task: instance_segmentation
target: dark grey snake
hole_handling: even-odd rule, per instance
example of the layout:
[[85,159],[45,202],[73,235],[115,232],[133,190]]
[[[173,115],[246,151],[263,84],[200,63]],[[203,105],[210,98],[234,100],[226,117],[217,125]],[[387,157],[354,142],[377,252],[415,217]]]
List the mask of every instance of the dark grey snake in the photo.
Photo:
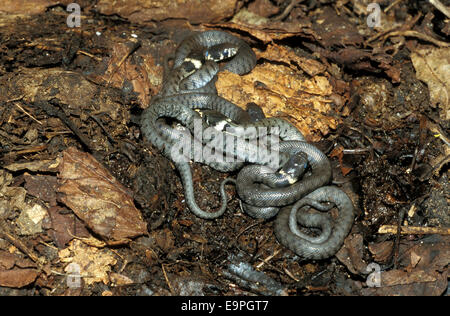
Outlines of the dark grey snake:
[[[221,216],[226,209],[227,200],[224,188],[227,182],[235,182],[239,196],[243,201],[246,212],[255,217],[269,218],[277,214],[280,207],[295,203],[312,204],[319,209],[325,209],[318,201],[335,203],[343,214],[353,213],[353,205],[350,211],[348,203],[343,203],[342,190],[330,187],[324,194],[320,187],[329,182],[331,175],[331,167],[326,156],[313,146],[307,143],[301,133],[291,124],[280,118],[255,118],[252,114],[255,108],[251,107],[246,111],[218,96],[214,84],[219,70],[227,70],[239,74],[244,74],[252,70],[256,63],[256,56],[247,43],[227,33],[219,31],[207,31],[190,36],[179,45],[174,56],[172,69],[166,67],[162,90],[152,100],[150,105],[142,114],[141,129],[144,136],[167,157],[172,160],[179,171],[185,191],[186,204],[194,214],[202,218],[211,219]],[[249,155],[247,151],[241,151],[238,142],[220,154],[231,154],[239,160],[233,162],[210,161],[205,163],[218,170],[225,172],[240,169],[245,162],[257,163],[242,168],[236,181],[227,179],[221,183],[220,190],[222,203],[220,209],[214,212],[205,212],[196,204],[189,161],[196,158],[195,143],[201,150],[210,149],[212,140],[199,140],[192,136],[195,132],[195,122],[200,120],[202,128],[221,122],[221,116],[236,124],[230,124],[227,129],[218,129],[220,136],[214,140],[233,135],[248,141],[262,138],[267,135],[258,135],[258,127],[277,128],[276,136],[281,140],[279,154],[280,158],[276,165],[266,166],[271,162],[261,161],[262,157]],[[304,225],[321,226],[323,230],[319,239],[312,241],[336,244],[342,244],[341,233],[330,233],[331,222],[323,214],[311,216],[310,224],[307,215],[299,215],[307,218],[299,222]],[[296,244],[296,239],[281,230],[289,229],[289,224],[283,225],[285,212],[281,212],[276,222],[276,234],[281,243]],[[168,124],[164,119],[174,119],[183,126],[179,131]],[[211,123],[212,114],[199,115],[208,111],[220,114],[216,123]],[[186,151],[180,150],[181,140],[188,140],[190,149]],[[346,222],[343,228],[350,227],[354,219],[343,215]],[[288,246],[295,251],[303,248],[299,246]],[[332,247],[327,245],[324,253],[329,253]],[[308,251],[302,251],[307,256],[311,257]],[[335,189],[342,193],[330,193]],[[305,172],[308,165],[312,171]]]
[[[300,256],[309,259],[324,259],[333,255],[339,250],[353,223],[354,213],[353,204],[347,195],[338,188],[330,186],[325,186],[317,189],[296,202],[292,208],[283,208],[279,213],[275,221],[274,231],[276,236],[280,243],[284,245]],[[339,215],[337,219],[332,220],[328,214],[318,213],[308,213],[301,208],[308,205],[323,211],[330,208],[324,205],[319,204],[323,202],[331,202],[339,209]],[[307,227],[319,227],[322,231],[318,237],[312,237],[300,231],[297,226],[297,222]]]

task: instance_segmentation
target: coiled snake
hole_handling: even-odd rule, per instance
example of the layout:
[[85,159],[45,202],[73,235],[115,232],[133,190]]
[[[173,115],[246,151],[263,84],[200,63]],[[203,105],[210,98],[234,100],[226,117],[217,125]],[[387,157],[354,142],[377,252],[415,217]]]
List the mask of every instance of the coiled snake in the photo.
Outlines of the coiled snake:
[[[227,200],[224,188],[227,182],[235,182],[238,194],[242,200],[245,211],[253,217],[268,218],[278,215],[275,226],[275,233],[280,242],[305,258],[324,258],[332,255],[339,249],[353,222],[353,205],[345,193],[334,187],[323,187],[331,179],[331,167],[327,157],[312,145],[307,143],[301,133],[291,123],[279,118],[254,117],[255,107],[251,107],[246,111],[217,95],[215,83],[219,71],[226,70],[242,75],[251,71],[256,65],[256,56],[248,44],[235,36],[221,31],[208,31],[194,34],[183,41],[178,47],[173,57],[173,66],[169,69],[167,61],[162,88],[142,115],[141,128],[144,137],[173,161],[180,174],[185,191],[186,204],[195,215],[207,219],[213,219],[222,215],[226,210]],[[239,140],[256,140],[268,135],[258,134],[258,127],[276,128],[279,139],[279,159],[277,164],[269,166],[270,162],[241,150],[237,143],[219,148],[220,154],[230,154],[238,160],[232,162],[220,161],[211,161],[203,162],[220,171],[225,172],[241,169],[236,180],[226,179],[220,185],[221,203],[220,209],[214,212],[208,212],[201,209],[195,201],[192,177],[189,161],[195,158],[195,149],[196,143],[203,150],[211,148],[212,141],[200,139],[195,134],[195,122],[200,120],[202,128],[224,122],[226,118],[229,129],[217,128],[218,137],[234,136]],[[330,209],[324,202],[333,203],[339,210],[339,222],[331,228],[333,221],[323,213],[305,213],[304,206],[311,206],[321,211]],[[298,229],[297,222],[305,226],[321,227],[322,232],[320,236],[310,238]],[[179,130],[171,126],[164,120],[169,118],[178,121],[182,126]],[[179,146],[184,141],[188,141],[189,151],[181,151]],[[290,213],[288,207],[279,212],[279,208],[295,203]],[[213,113],[219,113],[219,119],[213,120]],[[246,162],[251,164],[243,167]]]

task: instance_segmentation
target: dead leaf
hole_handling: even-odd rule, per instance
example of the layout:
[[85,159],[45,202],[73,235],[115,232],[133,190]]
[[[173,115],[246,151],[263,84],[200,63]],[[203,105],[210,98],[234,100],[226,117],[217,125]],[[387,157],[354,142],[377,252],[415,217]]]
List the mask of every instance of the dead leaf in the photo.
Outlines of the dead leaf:
[[322,8],[316,17],[316,21],[312,25],[313,30],[320,35],[319,43],[324,47],[357,45],[363,43],[364,39],[363,35],[361,35],[356,25],[352,23],[343,15],[338,15],[333,8],[331,6]]
[[374,260],[377,262],[384,263],[388,262],[388,260],[392,258],[394,242],[392,241],[383,241],[385,242],[373,243],[369,243],[369,250],[372,254],[374,256]]
[[16,260],[16,256],[12,253],[10,253],[6,251],[0,250],[0,270],[2,269],[6,270],[11,269],[14,265]]
[[55,205],[55,207],[51,207],[48,211],[50,219],[49,227],[46,227],[48,230],[47,234],[51,237],[58,248],[62,248],[66,246],[66,244],[74,238],[74,236],[82,238],[85,237],[89,237],[89,234],[83,223],[71,212],[68,214],[62,214],[63,212],[68,210]]
[[175,1],[169,0],[138,0],[120,1],[100,0],[96,5],[97,10],[102,14],[109,15],[117,14],[129,20],[134,23],[142,23],[154,21],[161,21],[169,19],[185,19],[193,24],[218,22],[232,16],[237,5],[237,0],[225,0],[221,1],[207,0],[201,2],[194,0]]
[[131,238],[147,233],[146,225],[139,211],[134,205],[131,193],[111,175],[109,171],[106,169],[90,155],[79,151],[75,147],[71,147],[63,152],[63,157],[60,165],[58,177],[59,186],[58,191],[64,194],[61,198],[62,202],[72,209],[77,216],[84,221],[89,228],[107,240],[127,242]]
[[414,270],[415,271],[392,270],[390,271],[381,271],[381,287],[365,288],[360,292],[364,295],[415,296],[440,296],[447,288],[448,281],[446,273],[440,274],[434,271]]
[[343,159],[343,152],[344,148],[340,145],[339,145],[334,148],[333,149],[330,154],[330,158],[335,157],[339,158],[338,159],[342,175],[345,176],[351,171],[353,170],[353,168],[344,166]]
[[257,0],[250,3],[249,2],[248,9],[249,11],[260,16],[267,17],[271,16],[278,13],[279,11],[279,7],[274,5],[268,0]]
[[311,141],[318,141],[332,129],[336,128],[339,121],[333,116],[327,114],[333,112],[331,99],[332,87],[327,78],[322,76],[316,76],[309,78],[302,77],[287,66],[267,63],[257,66],[247,75],[241,76],[225,71],[219,73],[219,79],[216,85],[219,95],[243,108],[251,101],[261,106],[266,116],[286,117],[292,123]]
[[437,280],[437,274],[428,272],[423,270],[404,271],[400,270],[391,270],[389,271],[385,271],[381,273],[381,284],[384,286],[405,285],[406,284],[426,282],[433,282]]
[[100,76],[90,76],[97,82],[102,81],[103,83],[120,89],[124,86],[125,82],[130,82],[133,87],[133,91],[137,93],[139,101],[141,105],[147,105],[149,102],[150,89],[155,94],[155,86],[159,86],[160,82],[156,82],[150,78],[157,78],[162,82],[162,66],[155,66],[154,59],[150,56],[142,56],[144,63],[136,63],[133,59],[128,56],[132,48],[129,42],[118,42],[112,47],[110,57],[108,61],[108,67],[104,74]]
[[[399,256],[401,264],[406,267],[411,266],[416,267],[414,268],[425,270],[430,269],[438,271],[443,271],[450,263],[450,236],[445,236],[433,235],[418,243],[417,242],[405,243],[400,244]],[[421,259],[417,261],[417,257]]]
[[2,0],[0,4],[0,12],[4,12],[16,14],[20,14],[33,15],[45,12],[47,7],[55,5],[61,1],[55,0],[36,0],[32,1],[26,0]]
[[35,268],[37,266],[29,259],[25,258],[20,255],[0,250],[0,286],[12,287],[16,288],[20,288],[28,285],[35,281],[39,273]]
[[421,259],[422,258],[413,251],[411,253],[411,264],[412,268],[415,268],[420,261]]
[[[104,113],[112,119],[119,122],[125,120],[129,114],[125,108],[111,95],[107,94],[101,94],[101,102],[99,102],[99,87],[85,78],[82,74],[75,72],[62,70],[57,68],[41,69],[31,69],[24,68],[8,81],[8,86],[5,90],[11,93],[5,97],[13,99],[18,97],[18,95],[23,96],[23,101],[29,103],[33,103],[37,100],[46,100],[57,99],[66,114],[74,114],[78,116],[87,116],[86,112],[93,115]],[[116,124],[117,131],[110,131],[111,135],[119,134],[126,128],[121,124]]]
[[341,249],[337,252],[336,256],[352,273],[357,274],[365,274],[368,272],[366,271],[367,263],[363,259],[363,239],[362,235],[358,234],[353,235],[351,234],[344,240],[344,244]]
[[271,19],[265,18],[247,10],[245,7],[233,16],[233,19],[229,22],[221,24],[207,25],[211,27],[218,27],[229,28],[247,32],[264,43],[266,44],[274,41],[297,36],[301,36],[312,40],[321,38],[311,30],[311,22],[307,19],[303,19],[300,21],[296,21],[292,23],[288,22],[274,21]]
[[27,193],[44,201],[50,203],[50,205],[56,205],[56,194],[57,180],[56,176],[44,175],[31,175],[26,172],[24,174],[25,184],[24,186],[27,191]]
[[35,171],[46,172],[53,172],[57,170],[59,163],[59,158],[55,158],[57,159],[49,160],[40,160],[21,162],[14,163],[4,166],[4,168],[10,171],[16,171],[27,170],[37,172]]
[[134,283],[134,281],[128,277],[122,274],[112,272],[109,276],[112,283],[116,286],[129,285]]
[[419,49],[410,54],[416,73],[417,78],[423,81],[428,85],[431,103],[442,110],[441,118],[444,120],[450,120],[450,47],[442,48]]
[[156,246],[158,246],[164,253],[168,252],[172,249],[174,248],[175,242],[175,238],[171,230],[167,229],[152,231],[149,237],[152,239]]
[[283,46],[278,45],[273,43],[274,44],[269,44],[265,50],[257,54],[258,59],[263,58],[272,61],[281,62],[289,65],[295,71],[299,67],[309,75],[314,76],[324,72],[326,70],[326,66],[319,62],[315,60],[302,57],[297,55],[291,48]]
[[39,273],[36,269],[24,269],[16,268],[11,270],[3,270],[5,271],[0,270],[0,286],[11,287],[16,288],[20,288],[28,285],[35,281]]
[[[429,295],[440,296],[447,288],[447,268],[450,262],[450,251],[449,236],[444,236],[434,235],[422,239],[420,242],[414,241],[405,241],[400,244],[399,255],[399,264],[403,269],[381,271],[380,275],[381,279],[381,287],[362,289],[363,295],[412,295],[416,296],[421,295]],[[386,242],[369,245],[371,252],[379,255],[383,253],[387,254],[392,248],[394,242]],[[380,255],[385,259],[389,258],[389,255]]]

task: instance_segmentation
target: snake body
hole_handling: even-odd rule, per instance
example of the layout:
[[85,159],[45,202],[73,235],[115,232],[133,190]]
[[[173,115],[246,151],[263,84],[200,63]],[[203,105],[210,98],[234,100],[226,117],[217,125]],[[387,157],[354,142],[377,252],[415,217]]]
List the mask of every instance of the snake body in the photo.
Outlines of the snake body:
[[[277,239],[284,245],[300,256],[309,259],[322,259],[327,258],[333,255],[339,250],[353,223],[354,211],[352,202],[344,192],[335,187],[329,186],[325,186],[317,189],[296,202],[292,208],[283,208],[279,213],[275,221],[275,225],[274,229]],[[337,219],[333,220],[321,213],[311,214],[306,213],[300,209],[308,205],[315,207],[322,202],[331,202],[339,209],[339,215]],[[308,237],[302,233],[297,234],[290,229],[289,222],[298,222],[304,226],[309,227],[318,227],[322,228],[322,234],[316,239]]]
[[276,178],[274,174],[267,170],[265,166],[257,165],[253,165],[245,166],[239,173],[236,182],[237,193],[244,203],[244,210],[253,217],[269,219],[278,213],[279,207],[285,206],[295,202],[305,195],[325,184],[331,179],[331,166],[326,156],[314,146],[308,143],[301,141],[283,141],[280,145],[281,151],[289,151],[291,155],[298,153],[305,153],[312,171],[304,176],[301,180],[287,186],[276,182]]
[[209,48],[218,46],[219,45],[230,44],[236,46],[238,51],[234,57],[224,65],[223,69],[241,75],[249,72],[256,66],[256,57],[253,51],[246,42],[228,33],[214,30],[212,30],[194,34],[186,38],[178,47],[175,53],[174,68],[175,68],[181,65],[189,55],[196,51],[207,52]]
[[[173,58],[173,65],[170,69],[166,63],[162,89],[152,100],[150,106],[143,112],[141,120],[141,130],[144,137],[148,140],[173,162],[178,170],[184,186],[186,203],[190,210],[199,217],[206,219],[213,219],[222,215],[226,210],[227,200],[224,188],[227,183],[232,182],[236,184],[238,194],[244,203],[244,210],[254,217],[269,218],[279,213],[276,221],[275,232],[281,243],[286,245],[295,252],[309,258],[323,258],[334,253],[341,244],[352,223],[353,206],[345,193],[334,187],[322,187],[331,179],[331,166],[326,156],[313,146],[306,142],[301,132],[288,122],[280,118],[265,118],[257,106],[250,104],[246,112],[234,104],[218,96],[215,84],[219,70],[227,70],[241,75],[250,72],[256,64],[256,56],[246,42],[227,33],[219,31],[207,31],[189,36],[178,47]],[[267,135],[260,134],[260,127],[276,130],[275,135],[281,140],[279,151],[280,158],[276,165],[271,165],[258,156],[254,157],[240,148],[240,143],[234,141],[230,147],[219,147],[219,154],[230,154],[238,160],[232,162],[216,161],[205,162],[210,166],[222,172],[234,171],[242,168],[236,180],[226,179],[220,184],[221,206],[216,212],[205,212],[196,204],[191,171],[189,161],[195,158],[195,143],[203,150],[213,149],[212,143],[222,137],[233,136],[240,140],[250,141],[266,139]],[[307,214],[300,210],[306,205],[310,205],[320,210],[325,210],[324,202],[334,203],[340,211],[341,224],[334,225],[338,229],[331,230],[332,220],[323,213]],[[219,134],[210,139],[199,139],[194,136],[196,119],[200,121],[202,128],[214,126]],[[319,237],[311,237],[304,234],[297,228],[295,221],[307,226],[319,227],[323,230]],[[166,123],[167,118],[178,121],[183,127],[176,129]],[[186,140],[189,142],[187,154],[178,147]],[[290,214],[285,208],[279,212],[280,207],[295,203]],[[247,162],[255,164],[242,167]],[[309,166],[311,172],[305,172]]]

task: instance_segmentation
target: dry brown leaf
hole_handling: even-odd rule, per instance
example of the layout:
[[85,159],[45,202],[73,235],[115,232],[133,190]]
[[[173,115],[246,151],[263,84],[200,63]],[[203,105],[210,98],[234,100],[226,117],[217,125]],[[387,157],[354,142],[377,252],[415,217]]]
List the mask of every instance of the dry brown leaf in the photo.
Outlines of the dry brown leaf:
[[116,286],[120,286],[133,284],[134,282],[133,280],[126,276],[122,274],[116,273],[112,272],[114,273],[110,273],[110,279],[112,283]]
[[209,0],[202,1],[192,0],[177,1],[167,0],[124,0],[120,1],[100,0],[96,6],[100,13],[107,15],[116,14],[128,19],[132,22],[137,23],[141,23],[153,21],[161,21],[169,19],[185,19],[194,24],[203,23],[211,23],[218,22],[233,15],[234,11],[237,6],[237,0],[225,0],[221,1]]
[[59,164],[59,158],[55,158],[57,159],[47,160],[39,160],[20,162],[14,163],[4,166],[4,168],[10,171],[17,171],[26,170],[33,171],[48,172],[52,172],[56,171]]
[[71,147],[63,152],[63,157],[60,165],[58,177],[59,185],[58,191],[63,193],[61,200],[69,207],[73,210],[76,215],[85,222],[88,227],[107,240],[118,242],[126,242],[131,238],[147,233],[146,223],[143,220],[139,210],[134,206],[132,194],[111,175],[109,171],[106,169],[90,155],[79,151],[75,147]]
[[284,63],[289,64],[291,68],[295,71],[299,67],[304,71],[311,76],[314,76],[324,72],[326,70],[326,66],[317,61],[310,59],[298,56],[293,50],[289,48],[284,46],[280,46],[276,44],[269,44],[266,49],[266,50],[257,54],[258,59],[263,58],[272,61],[280,62]]
[[247,75],[241,76],[228,72],[219,72],[219,79],[216,85],[219,95],[244,108],[248,102],[253,102],[261,106],[267,117],[276,116],[285,117],[292,123],[311,141],[318,141],[332,129],[336,128],[339,122],[336,118],[325,114],[332,112],[331,101],[332,87],[327,78],[322,76],[316,76],[312,78],[303,78],[296,72],[284,65],[274,65],[267,63],[262,65],[258,65]]
[[5,271],[0,270],[0,286],[19,288],[26,286],[35,281],[35,280],[39,274],[38,270],[32,269],[25,269],[15,268],[11,270],[3,270]]
[[[405,242],[401,242],[398,256],[399,260],[398,265],[405,268],[402,269],[381,271],[380,275],[381,279],[381,286],[376,288],[363,289],[362,293],[366,295],[441,295],[446,289],[448,284],[447,279],[448,266],[450,262],[450,251],[449,236],[444,236],[434,235],[423,239],[419,242],[415,241]],[[383,242],[375,244],[369,244],[369,249],[374,255],[376,260],[381,262],[389,260],[393,254],[392,253],[393,242]]]
[[363,259],[363,238],[361,234],[351,234],[347,236],[341,249],[337,252],[336,256],[352,273],[359,274],[363,274],[366,272],[367,264]]
[[151,232],[149,237],[154,241],[156,246],[157,246],[164,252],[168,252],[172,249],[174,248],[175,242],[175,238],[171,230],[167,229],[153,231]]
[[0,270],[3,269],[7,270],[12,268],[14,266],[16,259],[16,255],[12,253],[2,250],[0,250]]
[[56,176],[44,175],[32,175],[26,172],[24,174],[25,185],[24,186],[27,191],[27,193],[40,199],[45,202],[51,203],[49,205],[56,205],[56,191],[57,181]]
[[445,48],[441,48],[419,49],[412,53],[411,57],[416,73],[417,78],[425,82],[428,86],[430,94],[430,98],[433,105],[439,107],[442,111],[441,119],[448,120],[450,119],[450,47]]
[[[431,242],[400,244],[400,263],[404,266],[408,267],[413,266],[418,269],[443,271],[450,265],[450,236],[442,236],[437,235],[428,237],[433,241]],[[416,262],[418,256],[420,260]]]
[[68,242],[72,240],[75,236],[81,238],[86,237],[90,237],[86,227],[84,225],[80,220],[65,208],[62,208],[58,206],[49,207],[48,211],[50,219],[47,229],[48,229],[47,233],[53,240],[55,244],[58,248],[64,248]]
[[373,256],[374,256],[374,261],[383,263],[388,262],[388,260],[392,257],[393,253],[394,242],[392,241],[382,241],[384,242],[373,243],[369,243],[368,247]]
[[311,23],[307,20],[300,22],[296,21],[292,23],[288,22],[280,22],[265,18],[247,10],[248,9],[243,8],[235,15],[231,21],[226,23],[213,25],[207,25],[211,27],[221,27],[235,29],[247,32],[264,43],[269,43],[274,41],[296,36],[300,36],[312,39],[321,38],[311,30]]
[[18,254],[0,250],[0,286],[19,288],[26,286],[34,282],[39,274],[39,270],[33,269],[37,266],[29,259],[25,258]]
[[383,271],[380,273],[381,281],[381,286],[379,287],[368,288],[362,289],[362,295],[378,295],[401,296],[438,296],[443,294],[447,288],[448,281],[447,280],[447,276],[445,272],[441,274],[435,271],[415,269],[411,271],[395,270],[387,271]]
[[271,16],[278,13],[281,9],[279,7],[271,3],[270,0],[257,0],[250,3],[249,2],[248,9],[249,11],[260,16],[267,17]]
[[436,281],[439,275],[436,271],[431,272],[423,270],[419,270],[415,269],[416,270],[407,271],[397,270],[383,271],[381,274],[381,284],[384,286],[402,285],[414,283],[432,282]]
[[32,15],[41,13],[45,12],[47,7],[52,6],[61,2],[57,0],[36,0],[32,1],[26,0],[2,0],[0,3],[0,12],[4,12],[16,14],[21,14]]
[[340,145],[334,147],[332,151],[330,152],[329,157],[337,157],[338,159],[342,175],[345,176],[350,172],[354,169],[353,168],[344,166],[343,158],[344,156],[343,152],[344,148]]
[[124,43],[115,43],[111,50],[111,56],[108,62],[108,67],[103,75],[95,78],[101,80],[107,84],[118,88],[122,88],[125,82],[130,82],[133,87],[133,91],[138,94],[138,99],[140,104],[145,105],[149,103],[149,96],[151,87],[155,87],[155,83],[150,81],[152,74],[157,73],[157,76],[152,76],[162,80],[162,67],[154,65],[154,60],[151,56],[146,58],[145,59],[143,64],[137,64],[129,55],[132,48],[129,41]]

